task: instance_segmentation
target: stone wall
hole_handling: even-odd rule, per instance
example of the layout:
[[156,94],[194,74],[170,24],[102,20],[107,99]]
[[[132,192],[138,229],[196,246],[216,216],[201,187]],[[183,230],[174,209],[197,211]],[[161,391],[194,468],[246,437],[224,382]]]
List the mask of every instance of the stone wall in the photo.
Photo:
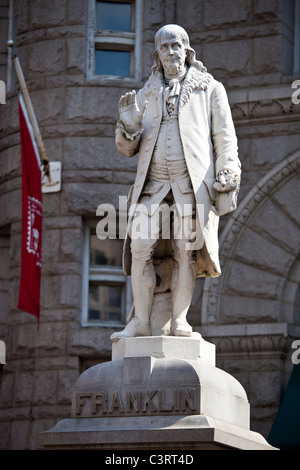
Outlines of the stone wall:
[[[110,328],[81,327],[81,296],[84,219],[95,216],[97,206],[103,202],[118,205],[118,195],[126,195],[135,175],[136,161],[122,158],[115,149],[114,136],[118,99],[123,92],[143,86],[141,82],[86,78],[87,24],[87,0],[23,0],[14,2],[15,38],[19,56],[40,127],[49,160],[62,161],[62,192],[44,195],[43,256],[40,327],[38,331],[35,318],[17,309],[20,268],[21,222],[21,173],[17,99],[18,84],[8,93],[6,105],[1,105],[0,176],[0,231],[1,276],[5,281],[1,290],[0,334],[7,346],[7,363],[0,372],[0,449],[37,449],[36,435],[70,414],[70,399],[72,386],[81,371],[93,363],[111,359]],[[218,365],[236,376],[245,386],[252,408],[254,429],[267,436],[275,416],[291,367],[289,356],[291,338],[300,334],[293,327],[293,319],[282,313],[282,301],[293,304],[293,286],[297,281],[291,270],[299,250],[299,224],[294,215],[295,187],[291,177],[284,173],[275,192],[270,172],[280,164],[297,174],[294,157],[300,146],[300,109],[291,102],[293,35],[293,1],[280,0],[224,1],[169,0],[165,2],[145,0],[143,15],[143,80],[148,76],[152,63],[153,35],[165,23],[178,23],[188,30],[193,48],[210,72],[226,86],[238,135],[243,174],[239,201],[242,209],[235,215],[222,218],[220,230],[223,237],[220,248],[225,275],[215,283],[198,281],[190,313],[190,321],[205,338],[217,344]],[[8,1],[0,0],[0,79],[6,80],[6,37],[8,29]],[[253,206],[252,190],[258,199],[263,189],[263,203]],[[287,280],[291,280],[289,297],[286,290]],[[266,177],[266,187],[257,184]]]

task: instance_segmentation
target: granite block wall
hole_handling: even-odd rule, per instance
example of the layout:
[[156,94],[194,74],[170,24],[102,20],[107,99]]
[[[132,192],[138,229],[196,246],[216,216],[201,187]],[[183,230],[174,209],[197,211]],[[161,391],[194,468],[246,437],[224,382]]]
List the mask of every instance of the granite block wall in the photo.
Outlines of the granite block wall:
[[[11,2],[14,20],[14,39],[40,127],[49,160],[62,162],[62,189],[60,193],[44,194],[43,255],[40,326],[38,331],[35,318],[17,309],[20,269],[21,223],[21,176],[17,94],[18,85],[7,57],[6,43],[9,27],[9,0],[0,0],[0,79],[14,83],[7,94],[7,103],[0,106],[0,336],[7,346],[7,363],[0,369],[0,449],[34,449],[38,447],[36,435],[69,415],[72,385],[82,370],[93,363],[109,360],[111,355],[110,328],[82,327],[81,309],[84,223],[86,219],[95,218],[97,206],[103,202],[117,205],[119,195],[126,195],[135,175],[136,160],[122,158],[115,149],[114,138],[118,99],[124,92],[141,87],[143,82],[87,78],[87,0],[24,0]],[[299,277],[297,262],[299,233],[297,180],[299,184],[300,107],[291,102],[293,76],[294,24],[294,1],[290,0],[213,0],[171,0],[165,1],[143,0],[142,79],[146,79],[151,70],[154,33],[165,23],[178,23],[188,31],[197,56],[217,79],[223,82],[227,90],[236,127],[243,170],[239,203],[242,210],[234,216],[225,216],[220,224],[221,250],[224,274],[220,283],[198,281],[189,315],[190,322],[208,340],[216,343],[218,365],[237,377],[245,387],[251,404],[253,428],[267,437],[291,371],[290,346],[292,338],[300,334],[297,322],[292,314]],[[276,167],[282,172],[275,182],[273,172]],[[260,181],[266,181],[261,193]]]

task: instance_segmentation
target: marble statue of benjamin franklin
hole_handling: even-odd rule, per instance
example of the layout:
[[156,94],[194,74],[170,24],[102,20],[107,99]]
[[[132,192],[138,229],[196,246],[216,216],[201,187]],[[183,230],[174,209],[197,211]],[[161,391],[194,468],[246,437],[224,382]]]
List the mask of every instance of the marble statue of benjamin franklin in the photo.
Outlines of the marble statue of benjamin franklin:
[[[169,240],[163,240],[159,237],[162,227],[154,223],[150,233],[144,233],[139,237],[132,235],[132,228],[138,209],[131,210],[124,247],[123,266],[125,274],[132,277],[134,312],[124,330],[113,334],[111,338],[114,342],[123,337],[152,336],[151,319],[155,294],[163,291],[158,287],[163,285],[170,298],[168,327],[162,334],[177,336],[192,336],[192,329],[186,318],[190,306],[197,277],[217,277],[221,273],[218,252],[218,230],[219,216],[236,209],[236,205],[241,169],[238,157],[237,140],[225,88],[206,69],[200,61],[196,60],[195,51],[190,47],[188,33],[179,25],[166,25],[156,33],[155,40],[154,64],[149,79],[138,93],[134,91],[127,93],[120,98],[119,105],[120,117],[116,132],[116,145],[120,153],[127,157],[139,156],[135,182],[130,191],[128,199],[133,208],[145,207],[148,211],[149,221],[161,207],[187,208],[187,210],[177,210],[176,216],[184,227],[186,219],[193,228],[191,232],[182,231],[182,236],[174,237],[174,228],[170,233]],[[191,244],[191,233],[196,236],[197,244]],[[147,230],[146,223],[141,230]]]

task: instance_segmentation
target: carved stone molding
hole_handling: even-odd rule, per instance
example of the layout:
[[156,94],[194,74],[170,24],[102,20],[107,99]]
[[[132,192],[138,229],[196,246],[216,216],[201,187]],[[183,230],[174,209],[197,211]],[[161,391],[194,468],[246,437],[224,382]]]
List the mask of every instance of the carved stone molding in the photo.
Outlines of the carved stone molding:
[[300,117],[300,104],[296,105],[292,100],[292,89],[285,87],[284,90],[280,89],[277,93],[273,90],[265,90],[265,96],[261,97],[259,92],[257,97],[251,96],[249,98],[240,96],[234,97],[230,100],[231,104],[232,114],[236,126],[255,124],[262,121],[267,123],[285,120],[298,120]]
[[216,346],[218,354],[231,353],[276,353],[281,354],[288,351],[291,340],[283,336],[261,335],[263,336],[240,336],[221,338],[216,338],[214,337],[210,339]]
[[218,325],[204,326],[200,327],[201,333],[206,340],[215,344],[217,355],[224,354],[234,355],[238,354],[244,356],[254,354],[268,354],[279,357],[286,356],[291,352],[291,346],[295,338],[299,337],[300,327],[291,327],[286,323],[273,323],[274,324],[238,325]]
[[256,216],[273,194],[300,171],[300,151],[297,151],[285,159],[259,181],[243,200],[237,210],[231,216],[227,224],[224,228],[220,241],[220,258],[222,273],[219,278],[205,280],[204,286],[202,306],[202,325],[217,324],[219,321],[219,309],[221,296],[226,293],[226,287],[227,277],[234,254],[241,238],[249,227]]

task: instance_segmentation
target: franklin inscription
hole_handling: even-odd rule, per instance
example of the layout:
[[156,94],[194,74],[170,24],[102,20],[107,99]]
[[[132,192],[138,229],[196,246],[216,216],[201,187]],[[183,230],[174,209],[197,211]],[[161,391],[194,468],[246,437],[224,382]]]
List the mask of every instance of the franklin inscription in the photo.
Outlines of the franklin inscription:
[[131,391],[116,391],[108,393],[104,391],[94,392],[77,392],[75,395],[75,415],[82,417],[90,417],[136,415],[181,414],[193,414],[198,412],[196,388],[185,388],[183,389],[155,389],[147,391],[143,390]]

